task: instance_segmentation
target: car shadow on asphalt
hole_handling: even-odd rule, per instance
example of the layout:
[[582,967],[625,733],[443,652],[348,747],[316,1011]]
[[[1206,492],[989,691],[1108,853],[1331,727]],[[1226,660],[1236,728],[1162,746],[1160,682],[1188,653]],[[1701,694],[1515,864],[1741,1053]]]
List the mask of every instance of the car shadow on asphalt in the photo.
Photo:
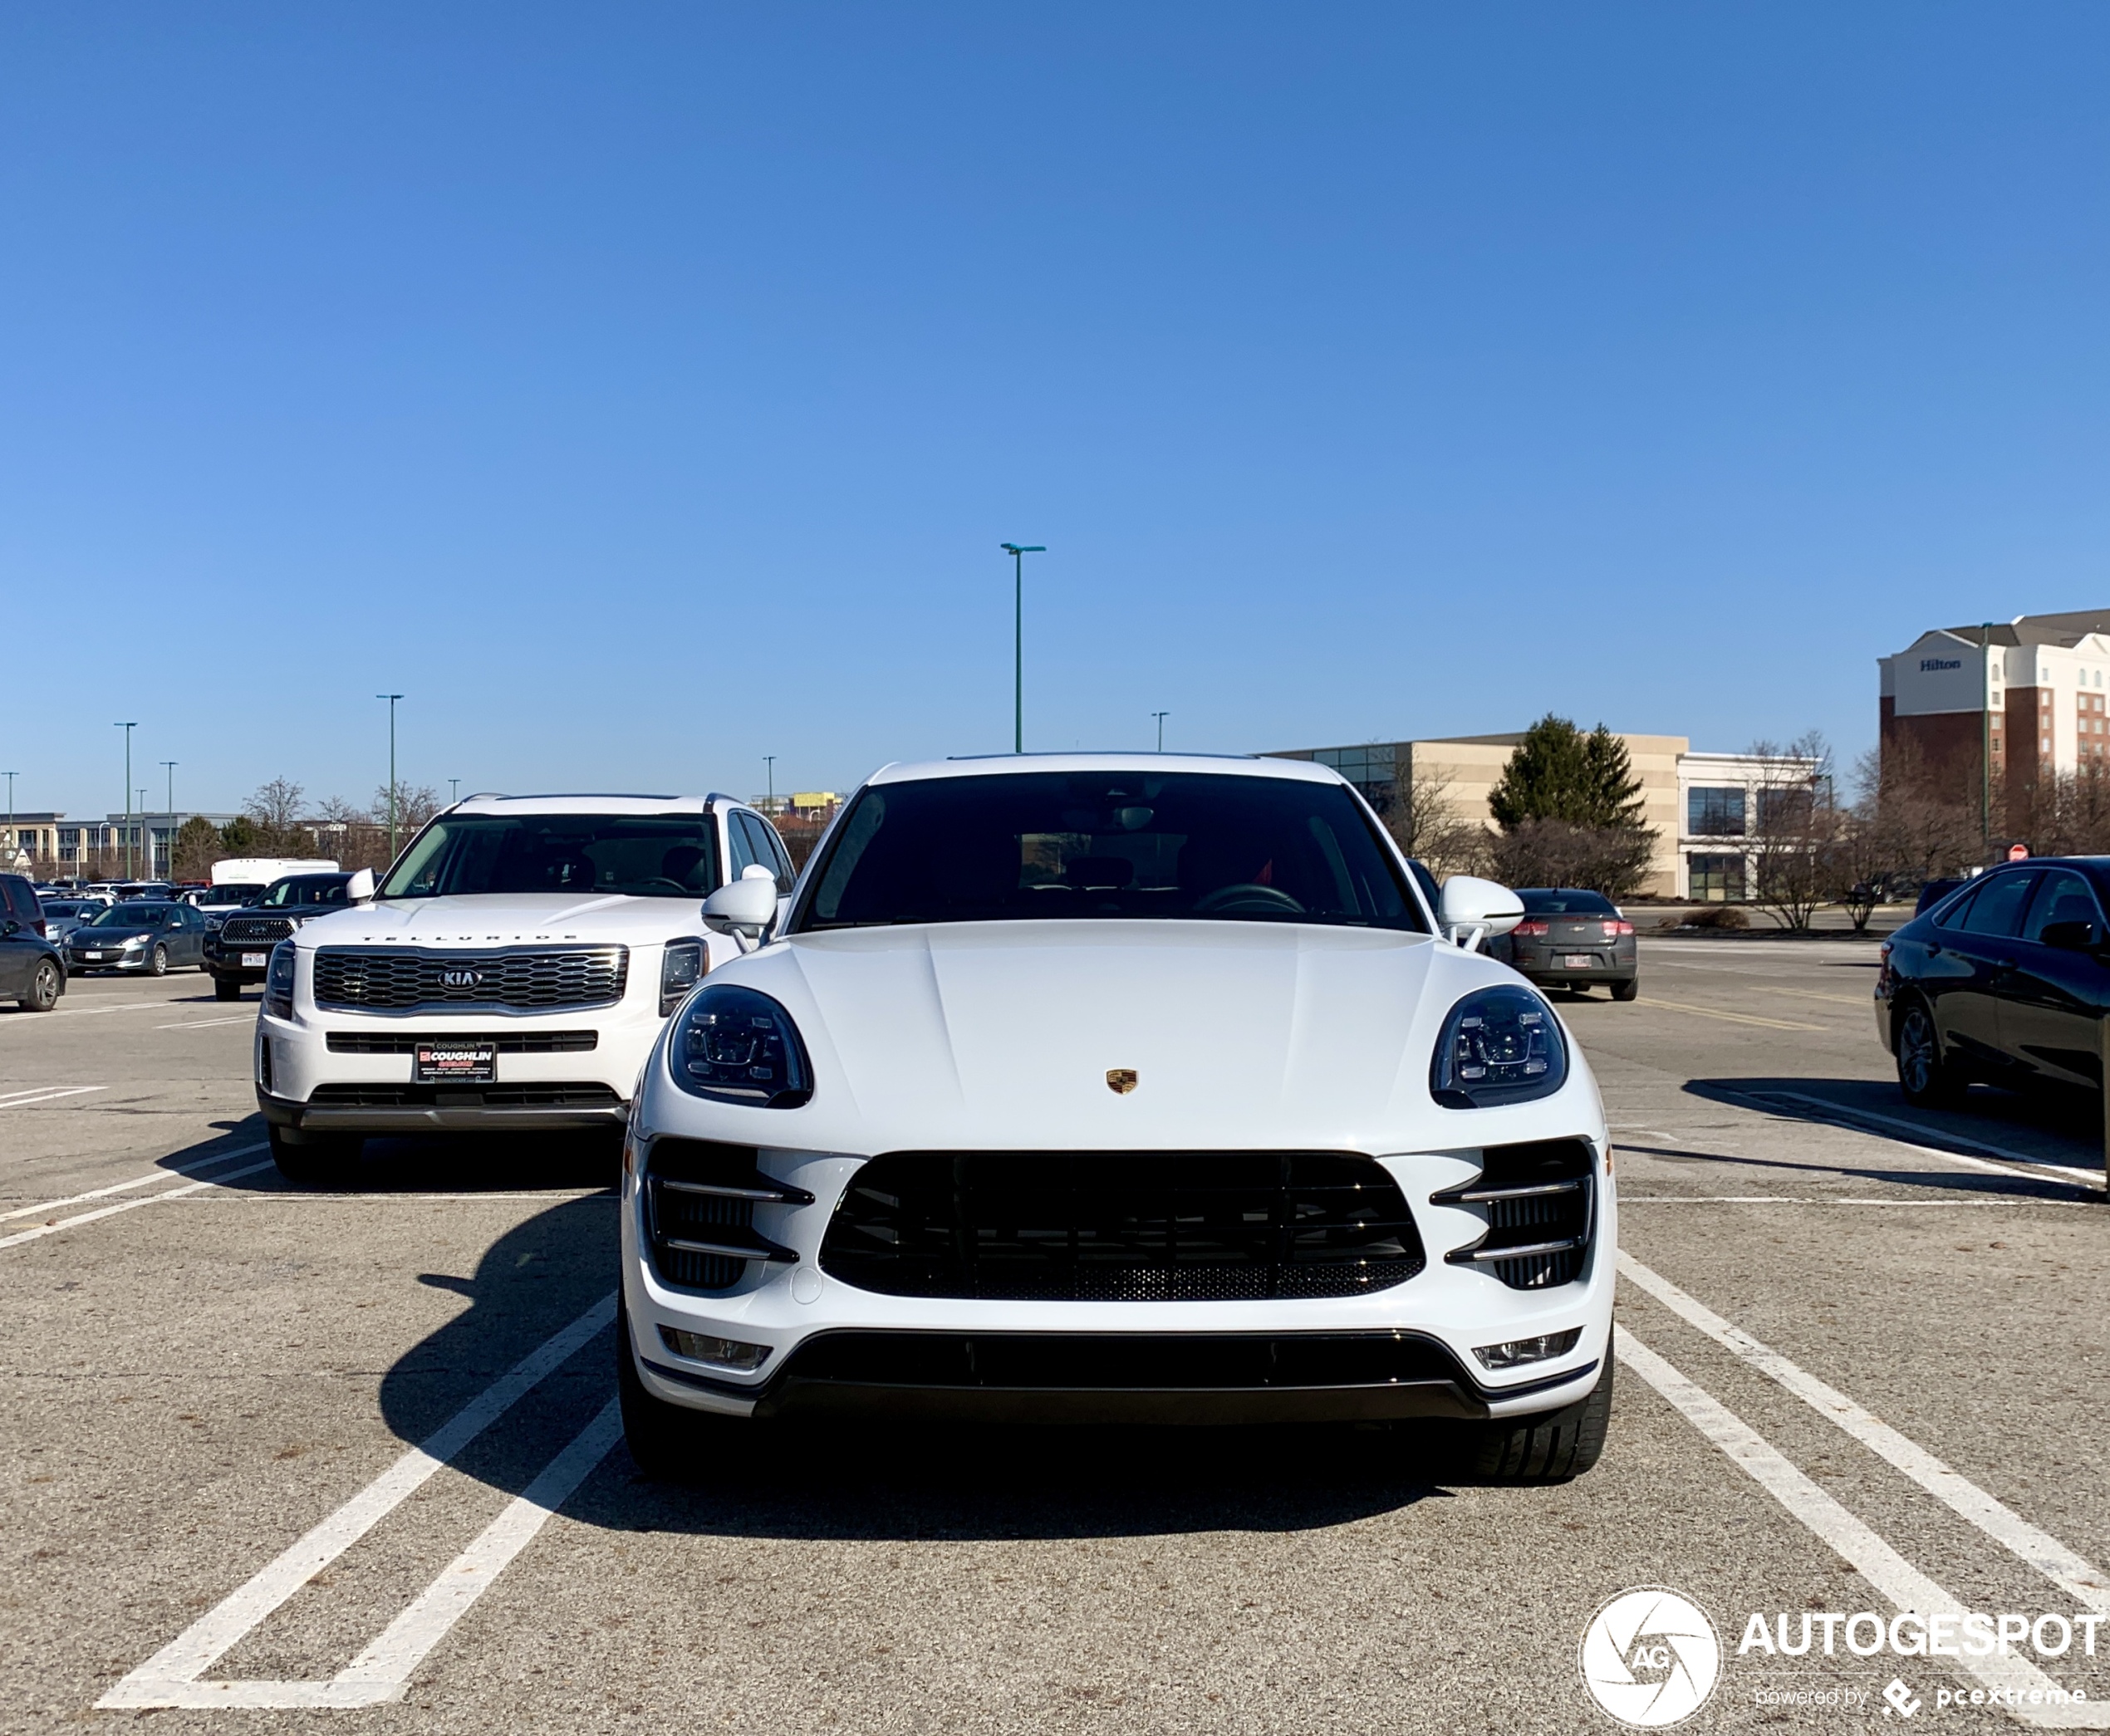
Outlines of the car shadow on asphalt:
[[[357,1160],[328,1186],[289,1182],[270,1167],[215,1184],[238,1191],[314,1193],[466,1193],[614,1189],[620,1176],[621,1145],[618,1135],[568,1134],[459,1135],[367,1140]],[[261,1114],[212,1123],[218,1133],[159,1160],[164,1168],[188,1170],[230,1148],[265,1145],[267,1130]]]
[[[1212,1530],[1294,1531],[1348,1523],[1446,1493],[1435,1434],[1377,1427],[1142,1429],[1089,1427],[935,1429],[839,1424],[768,1425],[709,1442],[694,1481],[675,1485],[644,1479],[620,1445],[564,1508],[569,1518],[614,1530],[766,1537],[853,1539],[1084,1537]],[[385,1420],[405,1443],[420,1443],[489,1384],[615,1289],[620,1257],[618,1224],[606,1194],[565,1199],[492,1242],[470,1274],[420,1273],[416,1281],[463,1296],[470,1305],[410,1350],[384,1376],[379,1396]],[[462,1456],[458,1469],[517,1494],[614,1391],[614,1335],[605,1330],[516,1406],[490,1443]]]
[[1651,1145],[1623,1136],[1617,1145],[1661,1157],[1700,1160],[1751,1170],[1846,1176],[1942,1192],[2101,1201],[2104,1191],[2050,1174],[2038,1178],[2021,1167],[2030,1161],[2080,1170],[2100,1169],[2104,1160],[2092,1101],[2080,1125],[2072,1104],[2031,1102],[2002,1093],[1973,1090],[1965,1110],[1950,1112],[1914,1111],[1902,1101],[1894,1086],[1864,1079],[1797,1077],[1691,1080],[1683,1087],[1688,1093],[1730,1107],[1816,1126],[1838,1127],[1901,1147],[1930,1149],[1983,1162],[1995,1157],[1989,1143],[2017,1154],[2014,1171],[1955,1171],[1777,1159]]

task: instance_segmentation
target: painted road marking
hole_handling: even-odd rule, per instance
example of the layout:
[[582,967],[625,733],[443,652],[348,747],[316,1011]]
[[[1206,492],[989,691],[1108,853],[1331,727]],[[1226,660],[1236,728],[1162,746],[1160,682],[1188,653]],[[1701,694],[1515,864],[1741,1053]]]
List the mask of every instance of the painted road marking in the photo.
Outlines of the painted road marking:
[[254,1024],[254,1015],[243,1014],[213,1019],[186,1021],[154,1027],[155,1030],[183,1030],[210,1028],[233,1024]]
[[[1970,1606],[1913,1566],[1865,1523],[1826,1492],[1735,1415],[1622,1327],[1614,1325],[1614,1343],[1617,1356],[1815,1536],[1856,1569],[1895,1609],[1921,1616],[1964,1611]],[[1996,1654],[1983,1657],[1961,1655],[1948,1660],[1990,1689],[2020,1695],[2023,1703],[2007,1708],[2019,1721],[2045,1728],[2110,1729],[2110,1701],[2047,1705],[2043,1699],[2058,1690],[2054,1683],[2024,1657]],[[2038,1705],[2027,1704],[2033,1690],[2040,1696]]]
[[[1761,1205],[1798,1205],[1937,1209],[2012,1209],[2018,1203],[2013,1199],[1899,1199],[1851,1196],[1797,1196],[1764,1194],[1735,1196],[1650,1196],[1622,1194],[1618,1202],[1622,1207],[1646,1204]],[[2077,1199],[2028,1199],[2030,1207],[2100,1209],[2093,1202]]]
[[1734,1023],[1780,1030],[1822,1032],[1828,1027],[1805,1022],[1785,1021],[1638,996],[1638,1003],[1648,1007],[1677,1011]]
[[126,1201],[41,1225],[0,1238],[0,1249],[5,1249],[111,1216],[221,1185],[228,1181],[275,1167],[273,1162],[268,1160],[165,1192]]
[[38,1087],[0,1095],[0,1110],[20,1108],[61,1098],[105,1091],[110,1088],[101,1085],[75,1087]]
[[1617,1255],[1619,1272],[1683,1320],[1789,1391],[2086,1606],[2110,1614],[2110,1577],[1843,1394],[1736,1327],[1622,1249]]
[[1735,1093],[1757,1103],[1770,1098],[1798,1102],[1823,1109],[1836,1118],[1835,1125],[1876,1137],[1867,1129],[1853,1126],[1855,1119],[1878,1123],[1927,1138],[1944,1139],[2006,1159],[2004,1163],[1990,1163],[1960,1154],[1918,1145],[1904,1147],[1917,1155],[1935,1157],[1989,1173],[2054,1174],[2101,1187],[2105,1171],[2058,1165],[1977,1140],[1883,1114],[1841,1105],[1831,1100],[1789,1090]]
[[120,1003],[106,1006],[68,1008],[62,1007],[54,1010],[61,1016],[94,1016],[110,1013],[135,1010],[164,1009],[178,1003],[168,999],[150,1002]]
[[104,1198],[162,1180],[196,1175],[217,1165],[267,1149],[262,1142],[223,1152],[188,1165],[155,1170],[128,1180],[73,1195],[0,1212],[0,1222],[47,1213],[91,1199]]
[[[312,1579],[363,1537],[549,1374],[552,1373],[613,1322],[616,1297],[611,1292],[473,1400],[423,1444],[410,1451],[167,1645],[111,1688],[96,1704],[101,1708],[219,1705],[275,1708],[365,1704],[394,1696],[359,1682],[209,1682],[199,1680],[209,1668]],[[581,1450],[591,1428],[566,1451]],[[393,1624],[382,1641],[397,1631]]]
[[1872,994],[1860,997],[1846,996],[1778,985],[1762,985],[1759,991],[1831,1003],[1861,1010],[1872,1010],[1875,1003]]

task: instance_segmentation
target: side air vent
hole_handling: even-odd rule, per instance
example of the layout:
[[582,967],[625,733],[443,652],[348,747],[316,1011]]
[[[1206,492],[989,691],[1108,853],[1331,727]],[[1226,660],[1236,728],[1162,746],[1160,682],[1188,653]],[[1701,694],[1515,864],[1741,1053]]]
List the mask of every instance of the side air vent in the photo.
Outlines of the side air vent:
[[1593,1228],[1594,1152],[1586,1140],[1564,1139],[1484,1149],[1481,1173],[1470,1182],[1430,1196],[1431,1204],[1475,1207],[1485,1218],[1489,1228],[1478,1240],[1445,1256],[1448,1263],[1475,1265],[1515,1290],[1545,1289],[1571,1282],[1582,1275]]
[[697,1290],[724,1290],[737,1284],[750,1261],[797,1263],[797,1254],[758,1235],[752,1226],[757,1204],[811,1204],[814,1197],[806,1190],[774,1180],[758,1171],[757,1148],[677,1138],[661,1138],[649,1148],[645,1179],[645,1227],[655,1268],[668,1284]]

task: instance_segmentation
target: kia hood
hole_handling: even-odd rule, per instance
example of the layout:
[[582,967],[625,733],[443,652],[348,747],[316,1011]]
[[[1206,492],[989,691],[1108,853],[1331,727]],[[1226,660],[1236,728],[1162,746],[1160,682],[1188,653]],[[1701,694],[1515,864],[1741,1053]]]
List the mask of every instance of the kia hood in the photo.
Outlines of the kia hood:
[[702,935],[701,896],[639,897],[623,894],[584,898],[575,895],[463,895],[428,899],[385,900],[336,910],[304,922],[300,931],[302,944],[394,944],[435,947],[508,945],[541,943],[655,944],[676,935]]
[[[1431,1048],[1449,1008],[1473,988],[1518,980],[1506,968],[1418,934],[1391,930],[1235,922],[1055,920],[947,924],[802,934],[712,974],[771,993],[792,1013],[814,1064],[815,1097],[801,1111],[738,1110],[745,1139],[860,1153],[915,1147],[1299,1149],[1396,1150],[1471,1145],[1520,1113],[1543,1113],[1544,1104],[1461,1113],[1436,1106],[1427,1089]],[[1597,1118],[1579,1056],[1573,1070],[1590,1106],[1576,1133],[1592,1132]],[[1109,1073],[1134,1072],[1133,1091],[1114,1090]]]

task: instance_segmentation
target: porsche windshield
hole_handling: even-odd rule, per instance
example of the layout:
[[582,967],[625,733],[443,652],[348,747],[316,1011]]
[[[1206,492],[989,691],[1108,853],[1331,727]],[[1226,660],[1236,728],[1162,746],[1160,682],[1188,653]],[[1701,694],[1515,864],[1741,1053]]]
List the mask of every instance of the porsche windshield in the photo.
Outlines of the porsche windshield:
[[1094,772],[976,775],[866,787],[841,821],[793,929],[808,931],[866,925],[1057,918],[1163,918],[1342,924],[1424,931],[1426,925],[1367,812],[1343,786],[1288,778],[1186,772]]
[[660,896],[697,899],[709,894],[719,882],[712,819],[698,815],[527,815],[457,814],[435,821],[410,849],[379,890],[382,898],[412,898],[479,894]]

